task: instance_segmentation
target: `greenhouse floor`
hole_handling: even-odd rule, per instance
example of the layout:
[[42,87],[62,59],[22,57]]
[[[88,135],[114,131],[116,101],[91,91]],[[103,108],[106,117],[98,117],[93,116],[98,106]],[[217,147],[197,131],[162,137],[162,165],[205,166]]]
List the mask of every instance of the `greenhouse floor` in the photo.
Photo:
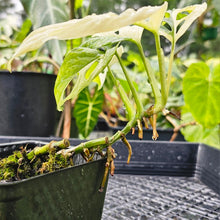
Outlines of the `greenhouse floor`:
[[141,175],[115,174],[112,178],[110,175],[103,212],[102,220],[128,220],[133,219],[138,220],[153,219],[158,220],[162,219],[167,220],[200,220],[220,220],[220,196],[213,191],[194,177],[175,177],[155,176]]

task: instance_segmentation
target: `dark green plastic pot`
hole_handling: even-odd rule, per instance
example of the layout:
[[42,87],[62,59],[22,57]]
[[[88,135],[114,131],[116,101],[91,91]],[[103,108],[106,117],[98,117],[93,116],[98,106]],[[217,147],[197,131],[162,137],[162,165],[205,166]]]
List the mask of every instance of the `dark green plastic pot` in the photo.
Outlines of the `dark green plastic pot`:
[[[0,182],[0,220],[26,220],[42,219],[55,220],[62,219],[66,220],[70,219],[95,220],[101,219],[105,195],[106,187],[102,193],[98,191],[100,187],[104,173],[106,159],[101,159],[92,162],[64,169],[51,173],[38,176],[24,180],[15,182]],[[17,148],[18,145],[11,143],[6,145],[0,145],[0,157],[4,156],[13,149]]]
[[214,40],[216,39],[218,34],[218,30],[217,27],[206,27],[208,28],[204,28],[202,31],[202,39],[203,41],[210,40]]

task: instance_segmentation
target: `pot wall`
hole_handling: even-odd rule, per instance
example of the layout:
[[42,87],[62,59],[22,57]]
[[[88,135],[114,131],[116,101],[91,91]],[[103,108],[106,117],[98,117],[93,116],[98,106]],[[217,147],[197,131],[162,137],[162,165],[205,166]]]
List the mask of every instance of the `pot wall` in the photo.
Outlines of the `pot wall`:
[[50,136],[54,134],[56,125],[56,105],[53,90],[54,84],[56,79],[56,75],[42,74],[44,73],[22,72],[14,72],[11,74],[6,71],[0,73],[0,135],[27,136]]
[[[67,168],[51,173],[35,177],[20,181],[8,183],[0,183],[0,219],[3,220],[14,219],[19,220],[42,219],[46,220],[57,219],[75,219],[88,220],[93,219],[97,220],[101,218],[105,195],[106,187],[102,193],[98,192],[101,184],[104,172],[106,159],[102,159],[89,163],[83,164],[78,166]],[[8,151],[14,150],[16,147],[22,145],[21,144],[11,144],[3,145],[1,144],[0,149],[6,149],[1,151],[0,152],[0,157],[4,155]]]

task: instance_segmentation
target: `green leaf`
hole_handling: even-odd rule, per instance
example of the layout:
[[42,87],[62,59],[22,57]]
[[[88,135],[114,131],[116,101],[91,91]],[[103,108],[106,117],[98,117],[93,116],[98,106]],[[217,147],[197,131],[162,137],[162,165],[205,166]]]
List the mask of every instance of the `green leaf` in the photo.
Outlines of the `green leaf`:
[[83,0],[75,0],[75,10],[77,10],[83,6]]
[[29,32],[31,28],[32,24],[32,23],[30,19],[26,19],[23,23],[21,28],[20,30],[16,35],[15,40],[18,42],[22,42],[25,38]]
[[[68,21],[69,17],[68,8],[65,0],[21,0],[22,3],[33,25],[33,29],[36,30],[36,29],[44,26],[62,22]],[[65,42],[63,42],[56,40],[54,40],[47,43],[47,46],[54,59],[60,64],[62,63],[66,48]]]
[[203,126],[208,128],[213,127],[220,123],[220,82],[220,65],[216,66],[212,72],[206,63],[201,62],[190,65],[183,79],[183,91],[185,102],[189,107],[189,109],[196,121],[203,125]]
[[[61,110],[64,103],[64,96],[65,90],[66,88],[73,79],[79,72],[79,71],[87,66],[91,63],[99,59],[100,54],[99,50],[80,47],[76,48],[75,48],[68,53],[65,58],[64,61],[59,70],[54,89],[55,96],[58,108],[58,110]],[[78,92],[79,93],[83,88],[76,92]],[[78,78],[82,78],[80,74]]]
[[[214,126],[216,127],[210,128],[206,128],[201,125],[202,124],[198,124],[196,125],[189,125],[181,129],[181,133],[183,134],[185,139],[190,142],[203,143],[220,149],[220,129],[219,125]],[[194,120],[193,116],[192,115],[189,111],[186,110],[186,107],[184,107],[184,113],[183,113],[181,118],[183,123],[193,122]]]
[[207,7],[207,3],[204,3],[199,5],[200,4],[185,7],[181,9],[176,9],[167,12],[163,22],[162,25],[163,25],[160,30],[160,34],[167,38],[168,40],[174,44],[176,43],[179,38],[183,35],[194,21],[205,11]]
[[[114,55],[116,51],[117,47],[114,47],[103,52],[98,49],[94,49],[82,47],[74,49],[67,54],[62,65],[61,65],[55,85],[55,89],[54,89],[58,110],[62,110],[62,107],[65,101],[76,98],[80,92],[90,84],[99,74],[103,72],[105,68],[111,60]],[[73,79],[75,77],[77,77],[75,83],[71,92],[67,97],[64,96],[65,90],[68,85]]]
[[111,45],[117,44],[124,40],[127,40],[123,37],[121,37],[116,35],[110,36],[95,36],[90,38],[86,41],[81,44],[82,47],[87,47],[93,49],[97,49],[101,52],[104,53],[105,51],[106,50],[113,46]]
[[76,123],[79,130],[79,133],[83,135],[84,138],[88,137],[88,136],[91,132],[95,126],[97,122],[99,113],[102,111],[102,106],[104,101],[104,97],[103,90],[95,90],[93,96],[91,96],[89,91],[86,87],[79,95],[76,101],[74,108],[74,115],[76,119]]

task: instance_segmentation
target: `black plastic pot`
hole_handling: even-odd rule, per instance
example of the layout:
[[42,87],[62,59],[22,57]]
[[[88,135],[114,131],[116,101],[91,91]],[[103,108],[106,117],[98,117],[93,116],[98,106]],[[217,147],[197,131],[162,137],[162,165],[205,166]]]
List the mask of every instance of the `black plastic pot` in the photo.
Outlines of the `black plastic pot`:
[[47,74],[30,72],[14,72],[11,74],[6,71],[0,71],[0,135],[27,136],[49,136],[54,135],[55,132],[57,112],[53,89],[56,78],[56,76]]
[[[0,219],[5,220],[14,219],[18,220],[41,219],[80,219],[84,220],[97,219],[101,219],[106,189],[106,187],[102,193],[98,192],[103,177],[106,159],[100,159],[93,162],[88,163],[75,166],[70,168],[66,168],[55,172],[34,177],[25,180],[14,182],[0,182]],[[5,156],[21,146],[28,144],[28,146],[33,147],[44,143],[37,141],[21,141],[23,142],[18,142],[6,144],[0,144],[0,157]],[[76,158],[75,163],[80,162]]]

